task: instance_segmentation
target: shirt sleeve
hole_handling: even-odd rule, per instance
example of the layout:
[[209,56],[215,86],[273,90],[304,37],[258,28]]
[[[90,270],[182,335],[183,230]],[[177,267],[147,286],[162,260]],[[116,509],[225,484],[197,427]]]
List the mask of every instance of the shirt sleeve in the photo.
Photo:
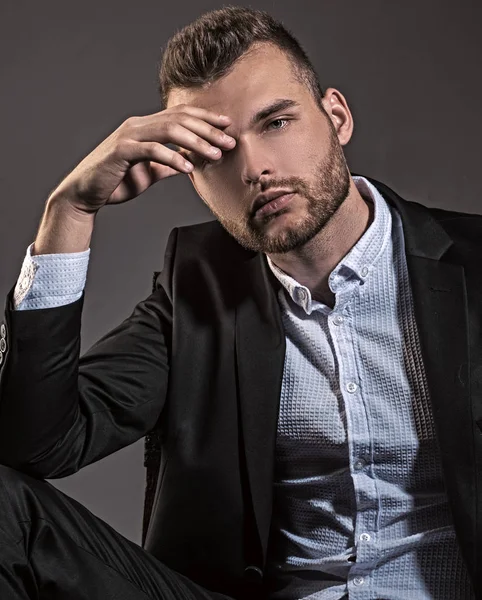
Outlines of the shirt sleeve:
[[49,308],[65,305],[74,302],[80,298],[85,287],[90,253],[90,248],[82,252],[50,254],[30,255],[33,242],[28,247],[22,266],[20,274],[15,287],[13,299],[15,310],[27,310]]

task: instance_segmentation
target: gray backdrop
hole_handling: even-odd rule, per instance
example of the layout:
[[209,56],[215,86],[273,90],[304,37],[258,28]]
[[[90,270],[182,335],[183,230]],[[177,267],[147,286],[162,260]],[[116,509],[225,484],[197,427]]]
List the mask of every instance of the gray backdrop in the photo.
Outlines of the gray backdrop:
[[[244,5],[267,10],[297,36],[315,64],[323,87],[335,86],[345,94],[355,119],[355,136],[346,151],[351,170],[380,179],[405,197],[434,207],[482,213],[478,179],[482,128],[481,94],[482,50],[481,33],[482,3],[471,0],[407,0],[398,3],[381,0],[296,1],[275,0]],[[63,177],[128,116],[158,112],[156,69],[161,50],[170,35],[205,11],[224,6],[221,2],[196,1],[172,2],[148,0],[135,2],[123,0],[43,1],[2,0],[0,6],[0,194],[0,295],[3,299],[18,277],[26,248],[34,239],[47,196]],[[100,210],[92,242],[82,326],[82,353],[133,311],[134,305],[150,293],[152,271],[161,269],[168,232],[175,226],[210,220],[211,216],[194,191],[186,175],[160,182],[134,201]],[[143,439],[133,445],[54,484],[77,499],[133,541],[140,542],[144,486]]]

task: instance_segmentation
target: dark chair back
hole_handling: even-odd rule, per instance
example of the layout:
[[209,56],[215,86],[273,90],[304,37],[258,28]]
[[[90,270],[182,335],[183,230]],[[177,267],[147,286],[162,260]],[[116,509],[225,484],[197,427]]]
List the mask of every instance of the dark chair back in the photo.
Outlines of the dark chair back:
[[[158,429],[154,429],[145,436],[144,465],[146,469],[146,478],[144,502],[142,529],[142,545],[144,545],[148,527],[150,521],[155,493],[157,485],[157,480],[159,471],[161,450],[160,439],[160,433]],[[152,291],[155,291],[157,277],[161,272],[155,271],[153,276],[152,285]]]

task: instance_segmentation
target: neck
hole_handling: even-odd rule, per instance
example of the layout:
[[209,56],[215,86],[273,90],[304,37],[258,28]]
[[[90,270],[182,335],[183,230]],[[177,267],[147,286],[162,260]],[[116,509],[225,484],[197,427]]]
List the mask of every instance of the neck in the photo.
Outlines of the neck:
[[358,191],[352,178],[349,195],[323,229],[304,246],[284,254],[268,254],[274,264],[310,290],[311,294],[314,299],[333,307],[335,298],[328,285],[329,274],[357,242],[368,228],[373,220],[374,216],[374,208],[372,202],[365,201]]

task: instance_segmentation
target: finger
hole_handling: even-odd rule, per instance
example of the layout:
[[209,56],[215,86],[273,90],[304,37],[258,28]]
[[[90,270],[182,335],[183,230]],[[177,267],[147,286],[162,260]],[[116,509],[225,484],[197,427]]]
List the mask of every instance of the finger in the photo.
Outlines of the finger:
[[221,129],[226,127],[232,123],[232,119],[227,115],[220,114],[214,111],[191,105],[181,104],[182,105],[177,105],[159,113],[155,116],[165,113],[170,112],[175,114],[180,113],[184,113],[189,114],[201,120],[204,120],[212,125]]
[[143,161],[132,166],[126,174],[124,181],[125,186],[133,197],[138,196],[155,183],[160,180],[173,175],[174,174],[180,174],[180,172],[168,166],[148,161]]
[[178,105],[151,115],[129,117],[121,126],[130,130],[133,139],[140,141],[148,141],[155,140],[165,144],[165,141],[152,136],[158,136],[163,134],[164,130],[172,122],[177,122],[182,124],[183,119],[190,117],[208,124],[218,135],[222,135],[224,129],[232,123],[232,119],[228,116],[219,114],[202,108],[185,105]]
[[218,160],[222,155],[222,151],[228,151],[234,148],[236,144],[235,139],[225,134],[209,124],[194,117],[184,115],[179,119],[183,122],[178,122],[172,121],[164,125],[164,133],[169,143],[173,144],[177,149],[190,151],[208,160]]
[[157,142],[139,142],[130,140],[126,142],[121,146],[120,151],[121,157],[131,165],[144,161],[148,161],[156,163],[160,165],[166,166],[183,173],[187,173],[193,171],[193,165],[177,152]]
[[151,176],[152,184],[163,179],[176,175],[184,174],[186,173],[172,168],[166,165],[162,165],[154,162],[150,162],[149,165]]
[[165,111],[156,115],[150,115],[146,117],[135,117],[127,120],[132,126],[130,132],[131,137],[140,141],[148,141],[153,140],[164,144],[173,143],[179,148],[184,147],[182,142],[186,140],[185,133],[181,128],[181,126],[196,135],[188,137],[189,149],[209,154],[210,147],[231,150],[236,144],[236,140],[223,131],[231,121],[229,117],[225,120],[210,111],[196,107],[185,107],[186,111],[171,112]]
[[235,138],[225,133],[225,131],[207,121],[186,113],[178,115],[177,123],[197,135],[212,146],[228,150],[232,149],[236,144]]
[[141,162],[134,165],[128,172],[125,177],[119,184],[109,198],[109,203],[122,203],[138,196],[158,181],[172,176],[181,174],[180,172],[167,166],[152,162]]

